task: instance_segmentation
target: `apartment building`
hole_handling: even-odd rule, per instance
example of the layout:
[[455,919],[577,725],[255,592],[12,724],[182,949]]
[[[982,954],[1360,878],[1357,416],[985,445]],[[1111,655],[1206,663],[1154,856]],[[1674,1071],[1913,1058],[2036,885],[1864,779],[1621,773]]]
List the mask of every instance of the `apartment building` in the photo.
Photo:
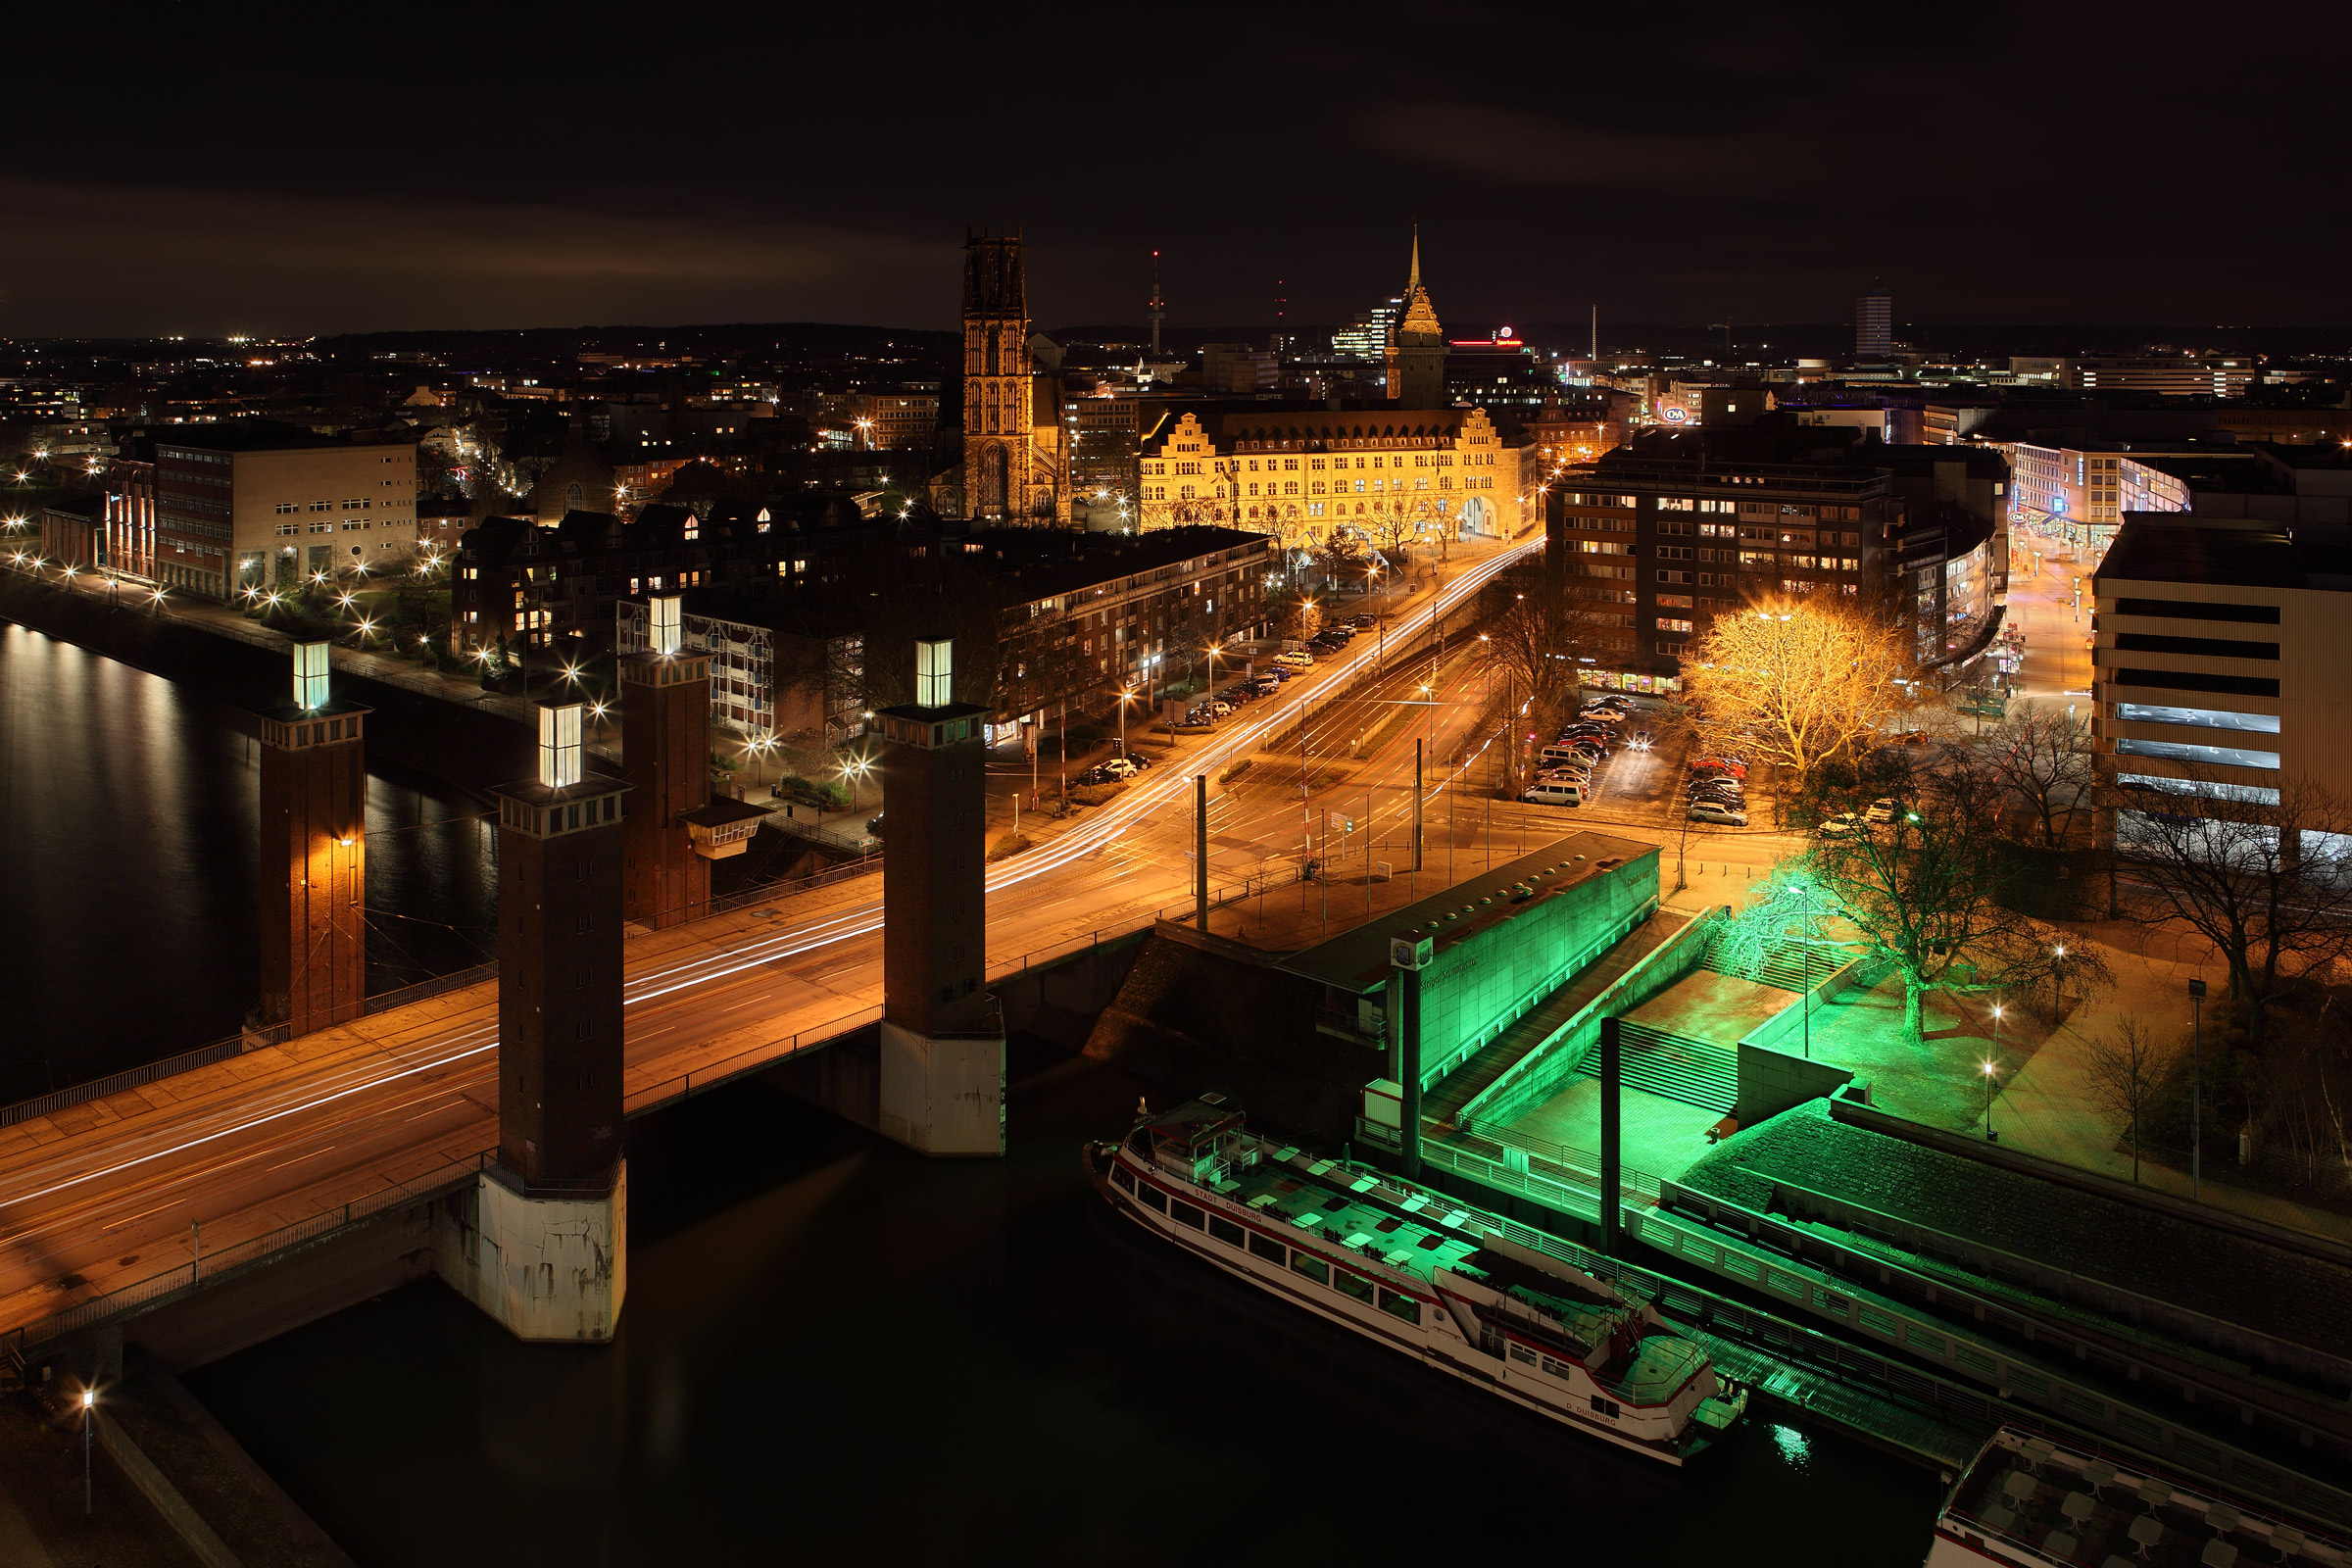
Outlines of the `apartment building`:
[[[836,597],[794,595],[783,601],[713,592],[691,592],[682,606],[681,628],[686,648],[710,656],[710,720],[713,730],[745,737],[838,746],[864,734],[866,721],[856,679],[862,656],[861,640]],[[650,602],[644,598],[627,598],[615,607],[615,650],[623,657],[651,649]]]
[[1679,692],[1686,650],[1716,616],[1771,594],[1826,594],[1883,604],[1907,618],[1922,662],[1962,657],[1990,630],[2004,560],[1990,499],[2001,482],[1984,466],[1998,460],[1937,448],[1890,448],[1842,429],[1777,424],[1748,429],[1641,432],[1589,467],[1561,477],[1546,498],[1547,545],[1565,589],[1621,628],[1612,657],[1582,672],[1588,684],[1643,692]]
[[243,590],[262,590],[317,574],[374,571],[404,565],[416,542],[416,464],[414,442],[366,443],[319,436],[269,420],[238,421],[176,427],[155,433],[155,577],[163,583],[227,602]]
[[1148,684],[1202,662],[1206,647],[1263,635],[1269,583],[1279,564],[1278,547],[1270,535],[1209,525],[1172,527],[1135,535],[1053,535],[1024,530],[989,530],[949,544],[950,557],[979,564],[999,578],[999,726],[1039,720],[1059,704],[1081,712],[1098,710],[1117,691]]

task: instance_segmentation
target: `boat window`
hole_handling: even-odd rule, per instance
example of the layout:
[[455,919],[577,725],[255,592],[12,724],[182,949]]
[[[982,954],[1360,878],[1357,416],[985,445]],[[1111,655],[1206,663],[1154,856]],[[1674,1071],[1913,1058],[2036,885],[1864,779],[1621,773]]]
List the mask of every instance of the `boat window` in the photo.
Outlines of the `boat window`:
[[1288,1250],[1282,1241],[1252,1231],[1249,1237],[1249,1249],[1251,1253],[1279,1264],[1286,1260]]
[[1309,1252],[1294,1250],[1291,1254],[1290,1267],[1294,1271],[1324,1285],[1329,1283],[1330,1268],[1323,1259]]
[[1511,1358],[1526,1364],[1535,1365],[1538,1359],[1536,1352],[1522,1345],[1514,1342],[1509,1345],[1509,1353]]
[[1593,1395],[1591,1401],[1593,1410],[1611,1420],[1617,1419],[1620,1413],[1620,1406],[1617,1401]]
[[1169,1214],[1172,1219],[1195,1229],[1203,1228],[1203,1211],[1198,1206],[1180,1200],[1172,1199],[1169,1203]]
[[1132,1173],[1123,1166],[1114,1166],[1111,1173],[1113,1181],[1126,1191],[1133,1193],[1136,1188],[1136,1181]]
[[1149,1129],[1139,1128],[1133,1133],[1128,1141],[1128,1148],[1136,1153],[1149,1157],[1152,1154],[1152,1136]]
[[1164,1192],[1148,1183],[1139,1185],[1137,1197],[1146,1205],[1164,1212],[1167,1206],[1168,1200]]
[[1245,1233],[1241,1227],[1212,1214],[1207,1218],[1207,1228],[1211,1236],[1236,1248],[1245,1246]]
[[1417,1299],[1383,1288],[1379,1294],[1379,1308],[1410,1323],[1417,1324],[1421,1321],[1421,1304]]
[[1374,1298],[1374,1285],[1370,1280],[1342,1268],[1334,1269],[1333,1286],[1342,1293],[1369,1303]]
[[1571,1364],[1558,1361],[1545,1355],[1542,1360],[1543,1371],[1562,1379],[1568,1379],[1576,1369]]

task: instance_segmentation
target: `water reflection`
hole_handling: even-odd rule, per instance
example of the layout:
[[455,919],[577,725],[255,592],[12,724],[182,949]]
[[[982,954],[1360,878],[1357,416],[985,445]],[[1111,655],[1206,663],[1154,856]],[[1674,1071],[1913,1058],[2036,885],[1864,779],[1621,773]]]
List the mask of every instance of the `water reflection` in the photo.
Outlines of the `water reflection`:
[[[0,622],[0,910],[7,910],[9,1005],[0,1011],[0,1103],[122,1069],[233,1034],[256,992],[257,759],[249,714],[63,640]],[[381,760],[371,760],[368,799],[370,993],[485,961],[495,931],[495,855],[472,796]]]

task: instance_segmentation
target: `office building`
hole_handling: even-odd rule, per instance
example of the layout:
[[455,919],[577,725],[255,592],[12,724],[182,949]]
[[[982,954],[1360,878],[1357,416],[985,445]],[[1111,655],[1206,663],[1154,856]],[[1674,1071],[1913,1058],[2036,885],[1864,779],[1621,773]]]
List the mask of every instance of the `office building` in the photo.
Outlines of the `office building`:
[[1882,285],[1875,282],[1870,289],[1857,298],[1855,306],[1855,357],[1864,360],[1884,359],[1893,352],[1891,296]]
[[229,602],[245,589],[260,591],[317,576],[381,570],[404,565],[415,545],[416,487],[416,445],[412,442],[366,443],[323,437],[263,419],[178,427],[155,433],[155,578],[168,585]]
[[1352,410],[1277,404],[1172,412],[1146,434],[1139,469],[1143,529],[1207,523],[1258,528],[1278,533],[1293,547],[1309,546],[1346,527],[1378,539],[1396,525],[1407,536],[1442,532],[1511,538],[1525,525],[1523,506],[1540,463],[1532,437],[1500,426],[1483,409],[1401,409],[1390,404]]

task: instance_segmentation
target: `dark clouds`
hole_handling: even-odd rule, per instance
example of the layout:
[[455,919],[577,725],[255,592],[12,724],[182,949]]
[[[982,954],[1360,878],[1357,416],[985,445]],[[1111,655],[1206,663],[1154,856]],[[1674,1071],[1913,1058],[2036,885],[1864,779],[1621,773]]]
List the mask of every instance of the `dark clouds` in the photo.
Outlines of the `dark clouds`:
[[1340,319],[1400,283],[1407,225],[1417,218],[1440,309],[1452,320],[1619,318],[1839,319],[1858,282],[1884,271],[1909,319],[2339,321],[2347,218],[2335,122],[2347,7],[2291,1],[2240,17],[2179,4],[1475,6],[867,7],[270,8],[53,9],[11,35],[18,58],[50,60],[54,103],[17,125],[52,124],[51,155],[18,154],[0,197],[0,332],[324,331],[392,326],[818,318],[943,324],[956,307],[952,253],[968,223],[1021,224],[1033,241],[1032,308],[1050,322],[1136,319],[1157,246],[1177,322],[1262,324],[1280,276],[1293,319]]

